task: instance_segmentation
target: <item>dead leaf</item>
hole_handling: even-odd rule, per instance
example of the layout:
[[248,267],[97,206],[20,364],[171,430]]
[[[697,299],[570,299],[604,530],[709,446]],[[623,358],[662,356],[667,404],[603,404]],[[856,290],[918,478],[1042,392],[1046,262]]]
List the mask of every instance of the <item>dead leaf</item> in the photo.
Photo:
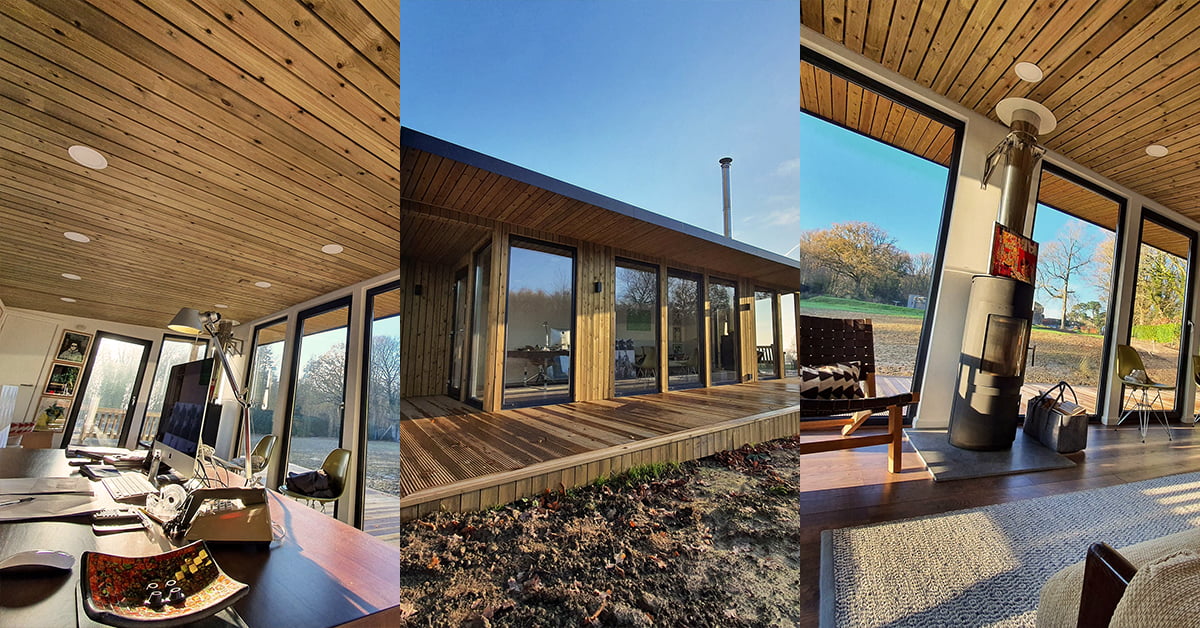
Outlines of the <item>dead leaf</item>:
[[417,610],[414,604],[402,602],[399,606],[400,619],[404,619],[416,614]]
[[440,563],[440,559],[435,553],[427,565],[427,569],[435,571],[439,569]]

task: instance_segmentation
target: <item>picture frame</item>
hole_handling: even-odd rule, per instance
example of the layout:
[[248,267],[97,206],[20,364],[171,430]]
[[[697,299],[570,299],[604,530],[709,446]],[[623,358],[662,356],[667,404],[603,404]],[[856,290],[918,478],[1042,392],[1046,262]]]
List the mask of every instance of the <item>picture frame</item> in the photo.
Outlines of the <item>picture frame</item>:
[[43,395],[62,397],[70,397],[74,395],[82,367],[76,365],[53,363]]
[[86,358],[91,347],[93,335],[89,333],[69,330],[64,330],[55,354],[54,361],[82,365]]
[[74,398],[50,395],[45,395],[40,398],[34,420],[35,430],[52,431],[62,431],[73,404]]

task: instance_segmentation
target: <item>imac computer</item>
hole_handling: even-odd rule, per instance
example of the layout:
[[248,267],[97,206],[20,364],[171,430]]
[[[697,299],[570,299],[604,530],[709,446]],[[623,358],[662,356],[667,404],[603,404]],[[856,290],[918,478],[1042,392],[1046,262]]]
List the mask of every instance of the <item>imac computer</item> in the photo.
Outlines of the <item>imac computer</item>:
[[209,358],[177,365],[172,367],[165,392],[158,430],[150,456],[154,460],[169,467],[181,478],[193,478],[196,457],[201,443],[214,447],[220,420],[221,406],[210,401],[215,397],[216,380],[213,376],[214,359]]

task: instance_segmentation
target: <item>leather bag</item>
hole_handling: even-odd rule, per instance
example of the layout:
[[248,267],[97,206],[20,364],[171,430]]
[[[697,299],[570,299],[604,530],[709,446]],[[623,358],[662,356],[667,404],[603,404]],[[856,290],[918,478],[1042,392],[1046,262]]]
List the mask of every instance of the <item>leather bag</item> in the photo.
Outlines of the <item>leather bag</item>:
[[[1073,453],[1084,449],[1087,443],[1088,419],[1086,410],[1078,404],[1078,400],[1072,387],[1066,381],[1061,381],[1028,402],[1025,421],[1023,427],[1025,434],[1038,440],[1047,447],[1059,453]],[[1075,402],[1065,400],[1065,395],[1069,390]]]

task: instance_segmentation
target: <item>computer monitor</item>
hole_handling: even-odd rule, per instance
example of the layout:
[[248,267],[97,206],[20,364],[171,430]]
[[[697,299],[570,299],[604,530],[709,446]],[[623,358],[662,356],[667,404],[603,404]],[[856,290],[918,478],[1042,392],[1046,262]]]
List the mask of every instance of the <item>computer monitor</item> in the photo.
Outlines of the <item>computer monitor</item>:
[[210,401],[215,397],[215,381],[213,377],[214,359],[209,358],[173,366],[166,387],[157,435],[150,456],[158,456],[160,462],[174,470],[177,475],[187,478],[192,477],[199,443],[214,446],[219,425],[221,406]]

